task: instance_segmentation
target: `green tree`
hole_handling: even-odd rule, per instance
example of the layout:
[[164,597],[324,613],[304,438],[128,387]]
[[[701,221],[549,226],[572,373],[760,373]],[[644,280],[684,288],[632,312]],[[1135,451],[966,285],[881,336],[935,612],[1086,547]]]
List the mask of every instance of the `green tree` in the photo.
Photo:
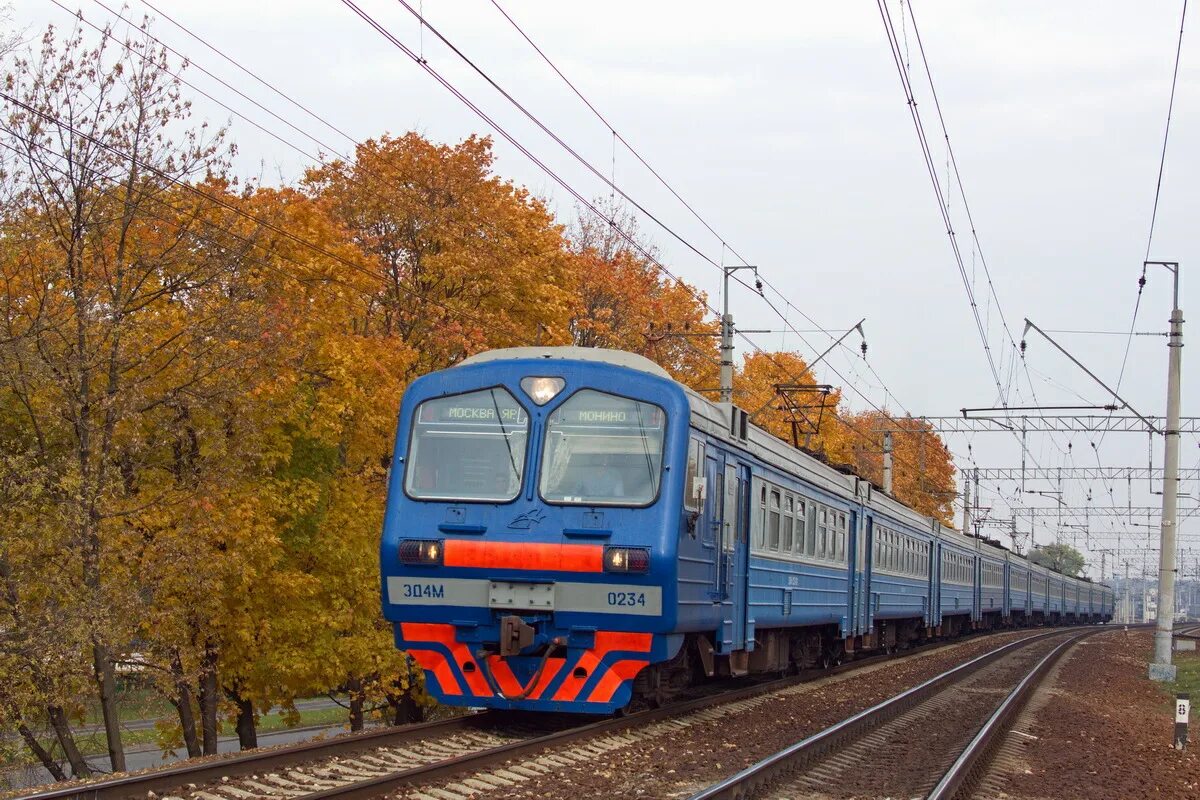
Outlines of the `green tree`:
[[1069,576],[1077,576],[1083,568],[1085,563],[1084,556],[1077,550],[1069,545],[1062,543],[1054,543],[1035,547],[1028,555],[1029,560],[1036,564],[1050,568]]

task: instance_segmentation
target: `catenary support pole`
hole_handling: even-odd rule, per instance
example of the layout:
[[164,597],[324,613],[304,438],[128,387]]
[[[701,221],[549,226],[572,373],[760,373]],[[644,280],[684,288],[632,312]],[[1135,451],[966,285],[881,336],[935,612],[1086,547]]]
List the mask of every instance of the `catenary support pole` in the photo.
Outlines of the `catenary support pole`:
[[883,437],[883,488],[886,494],[892,495],[893,490],[893,437],[891,431],[885,431]]
[[1154,656],[1148,672],[1152,680],[1173,681],[1177,670],[1172,662],[1172,636],[1175,601],[1178,472],[1180,425],[1180,383],[1183,315],[1179,305],[1179,264],[1175,262],[1147,262],[1167,267],[1172,271],[1174,279],[1173,308],[1170,320],[1168,385],[1167,394],[1167,415],[1164,433],[1164,470],[1157,613]]

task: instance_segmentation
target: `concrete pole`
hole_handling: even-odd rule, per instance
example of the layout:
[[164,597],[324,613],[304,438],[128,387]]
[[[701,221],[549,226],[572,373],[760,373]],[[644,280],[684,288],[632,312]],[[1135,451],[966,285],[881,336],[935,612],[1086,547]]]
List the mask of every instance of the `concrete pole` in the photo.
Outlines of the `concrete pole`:
[[1159,582],[1154,661],[1150,666],[1149,675],[1151,679],[1165,681],[1175,680],[1176,669],[1172,662],[1172,646],[1176,569],[1177,504],[1180,425],[1180,384],[1183,316],[1179,306],[1179,265],[1167,265],[1174,274],[1174,304],[1170,320],[1167,416],[1164,434],[1164,473],[1160,549]]
[[980,526],[979,519],[982,506],[980,486],[980,475],[979,468],[975,467],[973,473],[974,486],[973,499],[976,512],[973,516],[977,531]]
[[971,501],[970,480],[965,478],[963,484],[963,527],[962,531],[964,535],[969,533],[971,522]]
[[732,270],[724,267],[723,300],[723,312],[721,320],[720,359],[720,402],[728,404],[733,403],[733,334],[734,330],[733,319],[729,309],[729,278]]
[[885,431],[883,441],[883,490],[891,496],[893,488],[893,440],[891,431]]

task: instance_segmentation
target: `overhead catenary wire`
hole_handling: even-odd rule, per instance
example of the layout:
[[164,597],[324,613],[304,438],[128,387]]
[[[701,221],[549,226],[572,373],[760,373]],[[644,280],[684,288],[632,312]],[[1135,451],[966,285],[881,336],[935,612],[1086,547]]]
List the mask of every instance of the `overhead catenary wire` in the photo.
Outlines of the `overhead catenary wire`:
[[1158,168],[1151,214],[1141,274],[1138,283],[1138,288],[1128,336],[1117,381],[1114,391],[1119,392],[1125,373],[1146,279],[1146,263],[1150,258],[1160,199],[1178,78],[1187,10],[1187,0],[1183,1],[1166,118]]
[[[852,384],[850,387],[850,388],[856,391],[857,391],[856,386],[855,388]],[[841,378],[845,381],[845,377],[838,373]],[[667,272],[666,274],[670,275],[672,277],[676,277]],[[876,371],[876,376],[879,377],[877,372]],[[872,366],[872,370],[874,373],[874,369]],[[880,378],[881,383],[882,382],[882,378]],[[759,348],[755,347],[757,348],[755,349],[761,349]],[[788,305],[790,306],[790,302]],[[678,280],[677,277],[676,280]],[[775,312],[778,313],[778,312],[779,311]],[[847,383],[849,383],[848,380]],[[793,327],[795,326],[790,326]],[[822,330],[824,330],[823,328]],[[873,403],[872,405],[874,405]],[[876,408],[878,408],[877,406]],[[869,398],[868,399],[869,401]]]
[[[699,223],[720,242],[723,251],[727,249],[740,261],[742,266],[748,265],[747,259],[690,203],[677,190],[647,159],[584,94],[533,39],[496,0],[491,3],[518,33],[588,109],[659,183],[686,208]],[[823,333],[832,339],[838,338],[829,329],[819,325],[813,330],[800,330],[789,320],[786,310],[782,312],[768,301],[772,311],[784,322],[785,329],[796,334],[805,345],[815,353],[819,350],[804,337],[805,333]],[[763,285],[773,291],[785,305],[785,309],[794,310],[811,324],[818,325],[809,315],[793,304],[760,270],[758,275]],[[731,278],[744,287],[761,295],[760,291],[735,273]],[[878,373],[871,367],[872,372],[880,382],[886,396],[896,398]],[[452,50],[466,60],[459,50],[434,31]],[[854,388],[852,382],[834,370],[843,383]],[[398,0],[412,13],[411,5],[403,0]],[[720,264],[713,264],[724,270],[723,258]],[[476,66],[468,60],[469,64],[478,71]],[[485,76],[490,84],[497,85]],[[713,263],[710,258],[705,258],[709,263]],[[630,199],[622,191],[622,196]]]

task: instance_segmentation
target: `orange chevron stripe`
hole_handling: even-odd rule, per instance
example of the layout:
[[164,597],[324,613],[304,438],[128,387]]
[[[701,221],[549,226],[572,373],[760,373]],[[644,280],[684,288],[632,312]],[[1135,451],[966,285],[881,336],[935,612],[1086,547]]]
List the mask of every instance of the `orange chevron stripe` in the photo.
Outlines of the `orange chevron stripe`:
[[434,651],[410,648],[407,652],[422,669],[432,672],[443,692],[448,695],[457,696],[462,694],[462,690],[458,682],[443,655]]
[[589,702],[608,702],[624,681],[634,678],[649,662],[645,660],[638,660],[626,659],[613,664],[598,683],[588,699]]

